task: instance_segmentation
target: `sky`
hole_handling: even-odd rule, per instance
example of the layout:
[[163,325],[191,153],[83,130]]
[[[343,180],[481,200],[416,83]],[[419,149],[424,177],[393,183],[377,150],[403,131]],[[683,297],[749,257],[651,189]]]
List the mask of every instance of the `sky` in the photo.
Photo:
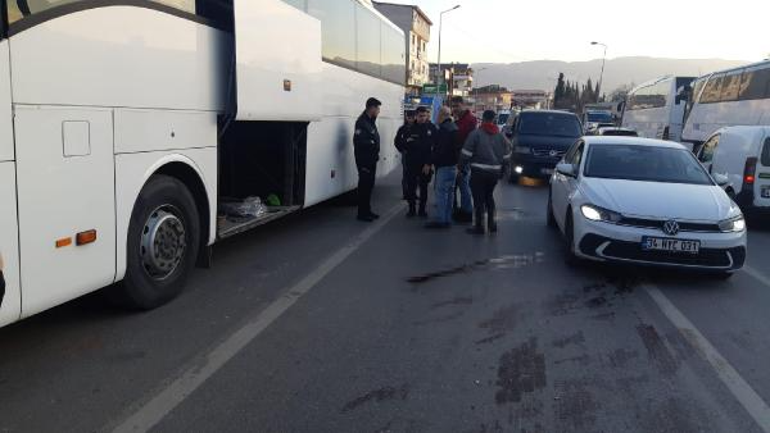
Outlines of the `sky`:
[[617,0],[613,1],[577,0],[382,0],[387,2],[418,5],[434,23],[429,50],[431,62],[437,61],[439,13],[459,4],[461,8],[444,14],[444,28],[442,34],[442,63],[455,61],[471,63],[491,62],[508,63],[536,60],[586,61],[603,57],[602,47],[589,45],[591,41],[599,41],[608,45],[607,57],[644,56],[691,59],[721,58],[731,60],[758,61],[770,57],[770,39],[767,35],[770,0],[732,0],[728,2],[711,0]]

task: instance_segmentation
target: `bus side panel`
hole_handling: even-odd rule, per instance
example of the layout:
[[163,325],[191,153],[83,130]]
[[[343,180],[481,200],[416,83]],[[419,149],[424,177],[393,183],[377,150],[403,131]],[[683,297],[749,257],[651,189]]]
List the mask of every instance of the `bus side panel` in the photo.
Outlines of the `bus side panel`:
[[11,162],[0,162],[0,200],[2,204],[0,208],[0,249],[4,262],[4,275],[6,282],[5,294],[0,300],[0,327],[19,319],[21,310],[19,274],[17,217],[16,208],[16,197],[15,164]]
[[307,165],[307,174],[305,204],[309,206],[354,189],[357,184],[358,177],[353,150],[353,133],[356,120],[363,111],[366,99],[374,96],[383,102],[377,124],[381,139],[380,161],[378,165],[378,177],[386,176],[395,168],[400,166],[400,159],[393,143],[397,129],[403,124],[401,109],[404,91],[403,87],[340,67],[325,63],[323,77],[325,97],[323,107],[324,116],[320,122],[312,122],[308,128]]
[[156,10],[131,6],[106,6],[72,13],[39,24],[10,37],[13,54],[14,103],[78,106],[101,106],[223,111],[226,92],[228,61],[228,36],[223,32],[204,25]]
[[217,176],[217,147],[211,148],[129,154],[120,154],[115,156],[116,184],[116,227],[117,231],[116,264],[116,280],[123,280],[126,270],[126,250],[128,230],[132,213],[139,193],[149,178],[163,166],[170,163],[183,163],[194,169],[199,175],[206,189],[210,208],[209,213],[210,219],[209,244],[213,244],[216,238]]
[[[22,106],[15,105],[15,115],[17,158],[21,277],[23,289],[23,317],[29,316],[112,283],[115,277],[115,214],[112,110],[99,108]],[[78,242],[76,235],[94,230],[97,238],[92,242]]]
[[0,161],[10,161],[15,159],[13,136],[12,112],[11,105],[12,101],[11,94],[9,46],[7,40],[0,42]]

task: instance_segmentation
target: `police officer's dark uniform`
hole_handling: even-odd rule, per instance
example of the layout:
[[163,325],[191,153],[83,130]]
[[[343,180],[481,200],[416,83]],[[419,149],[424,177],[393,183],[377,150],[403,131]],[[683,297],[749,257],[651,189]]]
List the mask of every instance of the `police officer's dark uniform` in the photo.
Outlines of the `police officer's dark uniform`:
[[[3,271],[2,265],[0,265],[0,308],[2,308],[2,305],[5,293],[6,284]],[[1,256],[0,258],[0,264],[4,263],[3,262]]]
[[428,196],[428,185],[431,180],[431,174],[427,175],[423,173],[423,168],[431,163],[432,150],[437,136],[437,129],[434,124],[429,121],[425,123],[415,123],[411,129],[409,138],[406,145],[405,152],[407,199],[409,203],[409,211],[408,216],[414,216],[416,212],[416,206],[418,198],[417,191],[419,188],[419,214],[422,218],[427,216],[426,208],[426,204]]
[[[371,209],[371,197],[375,182],[377,162],[379,161],[380,143],[380,136],[374,119],[370,118],[365,110],[358,119],[355,126],[354,141],[355,158],[359,176],[358,191],[358,219],[365,221],[372,221],[378,217]],[[374,106],[378,107],[382,104],[374,98],[370,98],[367,102],[367,109]]]
[[[398,130],[394,142],[397,149],[401,154],[402,158],[402,185],[403,199],[407,200],[408,193],[407,184],[407,175],[405,157],[405,151],[408,140],[411,135],[411,130],[414,125],[406,122]],[[415,110],[410,110],[405,113],[405,117],[410,118],[414,118],[415,114]]]

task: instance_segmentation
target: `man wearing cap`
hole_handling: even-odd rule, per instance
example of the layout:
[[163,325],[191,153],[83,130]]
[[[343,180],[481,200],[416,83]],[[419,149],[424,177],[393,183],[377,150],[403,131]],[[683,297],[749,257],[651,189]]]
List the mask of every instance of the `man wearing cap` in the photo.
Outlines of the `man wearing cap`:
[[371,197],[375,182],[377,164],[379,160],[380,142],[380,136],[376,125],[376,121],[380,111],[381,102],[375,98],[369,98],[366,102],[366,109],[359,117],[355,125],[354,140],[354,146],[355,158],[359,177],[358,188],[358,210],[357,219],[366,222],[371,222],[380,217],[373,213],[371,207]]
[[[426,209],[428,194],[428,186],[431,180],[432,173],[431,162],[431,154],[437,135],[437,129],[430,119],[429,110],[425,107],[420,107],[416,110],[417,114],[416,122],[412,129],[405,148],[405,158],[407,178],[407,199],[409,206],[407,217],[413,217],[418,215],[423,218],[428,217]],[[419,198],[419,213],[416,207]],[[419,197],[417,193],[419,189]]]
[[460,167],[470,167],[471,171],[470,185],[473,193],[474,209],[474,226],[468,229],[468,233],[480,235],[485,233],[484,220],[490,233],[496,233],[498,228],[495,217],[496,206],[493,194],[496,186],[503,173],[503,166],[511,159],[512,148],[511,144],[500,131],[495,123],[496,113],[488,109],[483,115],[481,127],[470,134],[462,150]]

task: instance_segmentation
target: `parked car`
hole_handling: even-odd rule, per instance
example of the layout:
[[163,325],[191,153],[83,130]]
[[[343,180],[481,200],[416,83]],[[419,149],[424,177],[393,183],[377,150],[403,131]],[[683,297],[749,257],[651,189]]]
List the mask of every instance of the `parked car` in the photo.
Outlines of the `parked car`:
[[635,130],[630,128],[614,127],[600,127],[591,135],[606,136],[625,136],[638,137],[638,132]]
[[580,259],[705,270],[727,277],[743,266],[746,258],[746,224],[741,211],[687,148],[677,143],[651,139],[627,137],[584,137],[571,148],[552,176],[547,210],[548,226],[558,227],[565,237],[568,261]]
[[725,189],[727,193],[746,213],[770,210],[770,126],[733,126],[719,129],[708,138],[698,153],[698,158],[710,173],[716,177],[725,178],[726,182]]
[[513,155],[508,179],[512,182],[516,182],[520,176],[548,178],[552,173],[555,167],[572,144],[583,135],[583,130],[579,119],[575,114],[561,111],[541,110],[527,110],[520,113],[514,120],[508,133],[513,145]]

